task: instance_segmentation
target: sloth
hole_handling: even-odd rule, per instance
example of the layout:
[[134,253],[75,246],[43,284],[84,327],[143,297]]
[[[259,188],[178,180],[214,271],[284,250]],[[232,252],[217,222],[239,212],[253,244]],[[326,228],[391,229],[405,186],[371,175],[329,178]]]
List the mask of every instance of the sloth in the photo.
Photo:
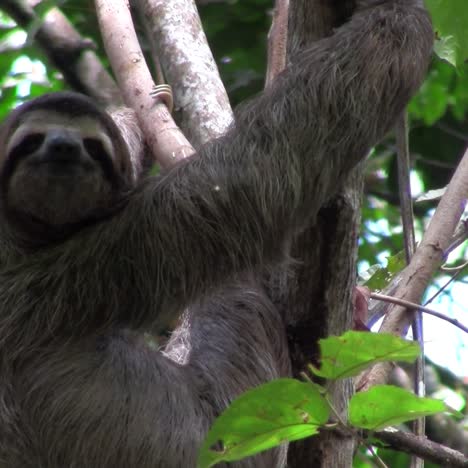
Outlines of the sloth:
[[[359,1],[351,19],[329,37],[307,45],[292,58],[290,64],[269,89],[239,110],[235,127],[224,136],[204,146],[195,155],[157,176],[141,176],[132,161],[136,160],[112,118],[84,96],[67,92],[45,95],[22,105],[9,114],[0,130],[0,468],[155,468],[195,467],[197,451],[211,423],[240,392],[289,373],[290,366],[283,319],[261,286],[261,273],[282,263],[288,239],[334,195],[342,180],[392,126],[422,82],[430,58],[433,36],[430,19],[419,0]],[[284,446],[232,464],[236,467],[284,467],[287,461]],[[188,306],[190,312],[184,316],[163,351],[153,342]]]

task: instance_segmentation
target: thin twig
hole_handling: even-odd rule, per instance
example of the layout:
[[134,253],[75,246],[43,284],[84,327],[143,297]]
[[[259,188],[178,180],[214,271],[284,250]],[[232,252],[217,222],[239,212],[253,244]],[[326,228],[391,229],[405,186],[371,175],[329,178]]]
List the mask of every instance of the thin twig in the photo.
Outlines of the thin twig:
[[441,287],[438,289],[436,293],[432,296],[425,302],[425,306],[430,303],[437,297],[460,275],[463,270],[457,270],[453,276]]
[[402,306],[406,308],[417,310],[428,314],[436,317],[442,320],[446,321],[459,328],[466,333],[468,333],[468,328],[455,319],[450,318],[443,314],[426,307],[408,301],[385,295],[377,293],[371,293],[370,298],[391,303]]
[[381,468],[388,468],[388,467],[385,463],[378,455],[376,451],[372,445],[366,445],[367,448],[371,453],[374,458],[374,460],[373,460],[378,467]]
[[468,265],[468,261],[460,265],[453,267],[441,266],[441,270],[445,272],[458,272],[464,270]]
[[[408,116],[405,110],[398,120],[395,128],[397,152],[399,196],[400,202],[404,241],[406,264],[410,263],[416,248],[413,207],[411,191],[410,175],[411,167],[410,163],[409,140],[409,133]],[[423,321],[421,312],[417,311],[412,322],[413,340],[418,342],[421,350],[421,352],[415,363],[414,382],[414,390],[417,395],[421,397],[425,397],[424,354]],[[415,434],[422,436],[425,434],[425,418],[422,416],[413,422],[412,427]],[[413,456],[411,462],[411,468],[423,468],[424,462],[420,458]]]

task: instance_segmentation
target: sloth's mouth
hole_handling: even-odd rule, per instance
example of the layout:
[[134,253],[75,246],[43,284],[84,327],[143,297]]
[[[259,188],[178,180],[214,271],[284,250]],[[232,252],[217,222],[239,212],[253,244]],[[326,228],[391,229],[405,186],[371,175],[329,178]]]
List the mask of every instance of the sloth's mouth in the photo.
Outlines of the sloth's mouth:
[[37,169],[41,168],[41,170],[50,171],[50,174],[62,176],[76,176],[77,173],[81,172],[85,173],[94,169],[95,165],[94,161],[86,155],[81,154],[77,155],[72,155],[65,153],[52,153],[52,154],[44,152],[45,153],[39,153],[30,157],[27,161],[33,167]]

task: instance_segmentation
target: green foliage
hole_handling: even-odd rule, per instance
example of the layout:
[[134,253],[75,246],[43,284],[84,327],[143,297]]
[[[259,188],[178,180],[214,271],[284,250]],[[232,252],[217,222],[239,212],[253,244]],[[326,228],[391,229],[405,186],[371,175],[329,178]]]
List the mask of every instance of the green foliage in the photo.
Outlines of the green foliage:
[[[289,379],[281,379],[260,386],[243,394],[216,420],[208,434],[200,451],[198,463],[201,468],[208,468],[220,462],[238,460],[284,443],[312,436],[323,430],[332,429],[342,421],[329,422],[329,416],[335,413],[325,388],[316,384]],[[334,380],[355,375],[375,362],[399,360],[411,362],[419,355],[419,345],[390,335],[350,331],[339,337],[331,337],[320,341],[322,369],[313,369],[314,374]],[[353,395],[349,405],[349,431],[353,427],[360,429],[376,429],[414,419],[420,416],[438,413],[447,410],[443,402],[427,398],[420,398],[407,391],[391,386],[375,386],[369,391]]]
[[320,377],[334,380],[358,375],[369,366],[378,362],[389,361],[396,361],[413,362],[420,353],[419,345],[415,342],[403,340],[393,335],[387,334],[377,334],[366,332],[349,331],[338,337],[330,337],[319,341],[321,360],[320,370],[311,366],[313,373]]
[[200,8],[200,12],[207,37],[216,59],[224,82],[234,105],[262,90],[264,83],[264,72],[266,65],[266,35],[270,25],[269,11],[272,6],[271,0],[252,0],[247,2],[240,1],[223,4],[222,8],[214,3]]
[[280,379],[266,384],[247,392],[233,402],[229,409],[216,420],[203,445],[200,452],[199,465],[203,467],[210,467],[221,461],[234,461],[259,452],[279,445],[285,441],[292,441],[316,434],[319,427],[324,425],[329,417],[329,406],[318,387],[311,383],[298,381],[293,379]]
[[446,406],[442,401],[429,398],[421,398],[401,388],[389,385],[382,385],[374,387],[367,391],[358,393],[351,398],[349,405],[349,423],[357,427],[372,430],[378,430],[390,426],[399,424],[409,420],[431,415],[446,411]]
[[453,37],[458,63],[462,63],[468,56],[468,37],[466,33],[468,22],[468,10],[466,6],[466,0],[425,0],[426,5],[431,13],[435,29],[439,36],[444,37]]
[[434,51],[438,57],[446,61],[455,67],[456,65],[456,51],[457,45],[454,38],[451,35],[446,37],[442,37],[435,42],[434,47]]
[[363,285],[372,290],[382,290],[386,288],[397,274],[406,266],[403,250],[395,255],[387,258],[387,266],[383,267],[376,265],[370,268],[368,271],[360,275],[366,277],[365,281]]

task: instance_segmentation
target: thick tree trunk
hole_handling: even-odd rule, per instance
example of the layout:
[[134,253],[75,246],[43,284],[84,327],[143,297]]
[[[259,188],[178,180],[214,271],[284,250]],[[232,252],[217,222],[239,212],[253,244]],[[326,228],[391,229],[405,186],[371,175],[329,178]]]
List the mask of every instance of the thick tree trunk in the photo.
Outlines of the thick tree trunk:
[[[336,197],[321,211],[316,225],[308,227],[292,244],[293,257],[300,261],[293,278],[288,278],[288,296],[282,299],[289,325],[288,332],[294,373],[297,377],[308,362],[317,362],[317,340],[330,335],[340,334],[352,327],[352,296],[355,283],[357,244],[360,219],[360,204],[362,189],[362,164],[353,172]],[[329,35],[350,16],[354,7],[354,0],[291,0],[289,20],[289,53],[309,42]],[[347,467],[352,465],[354,440],[339,437],[335,432],[291,444],[288,459],[288,467]],[[353,391],[352,381],[347,380],[336,383],[330,388],[334,406],[344,419],[346,418],[347,402]]]

